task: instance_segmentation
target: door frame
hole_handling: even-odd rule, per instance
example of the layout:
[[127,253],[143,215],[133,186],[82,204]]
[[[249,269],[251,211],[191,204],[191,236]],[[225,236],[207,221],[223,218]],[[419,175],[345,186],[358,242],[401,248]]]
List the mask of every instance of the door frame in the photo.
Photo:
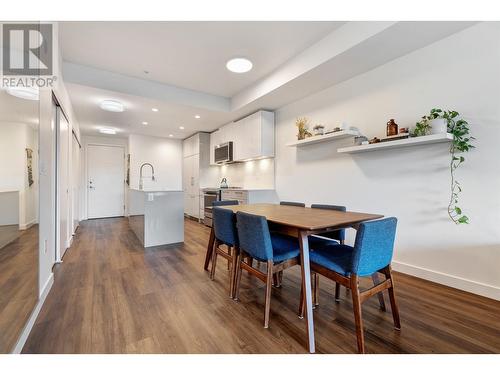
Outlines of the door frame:
[[125,217],[127,216],[128,206],[127,202],[128,198],[126,186],[126,175],[125,177],[126,169],[126,160],[127,156],[126,152],[126,148],[124,145],[103,143],[101,142],[89,142],[85,144],[85,179],[84,183],[85,189],[85,220],[89,218],[88,214],[89,212],[89,193],[88,189],[89,179],[89,167],[88,156],[89,146],[114,147],[122,149],[124,157],[123,160],[124,169],[123,182],[124,200],[123,204],[124,204],[123,216]]

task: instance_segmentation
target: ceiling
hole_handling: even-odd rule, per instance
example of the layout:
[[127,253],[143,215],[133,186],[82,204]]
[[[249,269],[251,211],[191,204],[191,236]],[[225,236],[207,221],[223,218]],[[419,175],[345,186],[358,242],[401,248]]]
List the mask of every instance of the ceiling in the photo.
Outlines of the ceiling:
[[[230,113],[212,111],[156,100],[109,91],[71,83],[66,83],[67,89],[70,94],[72,104],[78,120],[81,132],[85,134],[96,134],[101,127],[114,128],[119,136],[125,136],[129,134],[139,134],[166,137],[172,134],[174,138],[183,139],[198,131],[206,129],[214,130],[221,124],[231,121]],[[126,111],[119,113],[104,111],[98,106],[102,101],[108,99],[121,101]],[[159,112],[153,112],[151,108],[157,108]],[[199,115],[201,119],[196,119],[194,115]],[[148,122],[148,125],[143,125],[142,122]],[[184,126],[183,130],[178,128]]]
[[[212,131],[223,125],[260,109],[274,110],[303,97],[363,73],[471,26],[474,22],[429,22],[360,21],[356,22],[62,22],[59,30],[63,67],[63,76],[82,134],[98,134],[99,127],[114,127],[120,135],[137,134],[178,138],[183,139],[199,131]],[[230,73],[225,67],[226,60],[242,55],[252,60],[255,68],[243,74]],[[106,99],[120,100],[125,106],[125,113],[113,113],[102,110],[98,104]],[[161,110],[156,113],[150,110],[154,107]],[[147,127],[141,124],[147,120]]]
[[[60,27],[60,39],[64,60],[133,77],[145,79],[212,94],[229,97],[270,73],[280,65],[343,24],[343,22],[61,22]],[[255,66],[247,74],[236,74],[228,71],[225,67],[227,60],[238,56],[249,57]]]

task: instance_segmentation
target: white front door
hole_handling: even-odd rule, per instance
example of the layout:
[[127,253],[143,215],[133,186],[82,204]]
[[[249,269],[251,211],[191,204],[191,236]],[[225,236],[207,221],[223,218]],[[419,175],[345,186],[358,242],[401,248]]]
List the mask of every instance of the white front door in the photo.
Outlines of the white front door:
[[124,150],[122,147],[102,145],[89,145],[87,151],[88,179],[87,183],[88,197],[88,219],[95,218],[124,216]]

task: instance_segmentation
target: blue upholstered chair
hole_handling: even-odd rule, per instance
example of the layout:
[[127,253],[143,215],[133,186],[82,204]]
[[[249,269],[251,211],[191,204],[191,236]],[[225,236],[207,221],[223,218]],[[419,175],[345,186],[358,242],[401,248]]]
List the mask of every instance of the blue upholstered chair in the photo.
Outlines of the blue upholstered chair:
[[[298,240],[296,238],[280,234],[270,233],[267,221],[265,217],[241,212],[237,212],[237,227],[239,240],[240,250],[236,275],[235,299],[239,298],[239,288],[241,281],[241,275],[243,269],[266,283],[265,312],[264,327],[268,328],[269,322],[272,281],[273,275],[287,268],[298,264],[300,251]],[[245,254],[253,258],[267,263],[267,272],[265,273],[243,262],[242,258]]]
[[[344,244],[345,240],[345,229],[341,229],[328,232],[322,233],[318,236],[309,236],[308,239],[310,249],[319,249],[327,247],[338,244]],[[316,209],[333,210],[335,211],[346,212],[346,206],[319,204],[312,204],[310,208]],[[313,278],[315,290],[316,292],[313,296],[313,303],[315,306],[319,306],[319,276],[315,274]],[[340,296],[340,284],[336,283],[335,288],[335,300],[339,302]]]
[[305,207],[305,203],[299,202],[282,201],[280,201],[280,205],[293,206],[301,207]]
[[[361,307],[362,302],[377,293],[388,289],[395,329],[400,329],[400,319],[394,293],[394,284],[390,265],[392,260],[397,220],[396,218],[391,217],[379,220],[361,223],[357,231],[354,247],[338,244],[310,252],[311,270],[316,273],[326,277],[352,290],[352,296],[359,352],[364,354],[364,340]],[[378,272],[385,274],[385,280],[364,291],[359,291],[358,282],[360,277],[370,276]],[[301,314],[303,314],[303,298],[301,298]]]
[[[219,255],[228,260],[228,269],[230,269],[230,283],[229,287],[230,291],[230,297],[232,298],[234,294],[234,290],[235,270],[238,253],[238,236],[236,226],[236,217],[233,211],[220,207],[229,204],[225,202],[232,202],[230,201],[221,201],[217,202],[214,202],[212,213],[213,213],[213,228],[215,237],[214,242],[214,247],[212,251],[212,262],[210,274],[210,278],[214,280],[218,254]],[[227,248],[227,252],[222,249],[220,245],[225,245]],[[238,204],[237,200],[235,203],[231,204]]]

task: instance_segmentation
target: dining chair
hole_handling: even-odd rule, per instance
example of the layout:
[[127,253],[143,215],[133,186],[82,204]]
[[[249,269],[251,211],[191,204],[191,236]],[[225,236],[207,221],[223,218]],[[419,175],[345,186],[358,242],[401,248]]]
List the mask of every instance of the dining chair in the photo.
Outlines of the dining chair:
[[[212,203],[212,207],[217,207],[231,205],[238,205],[240,201],[236,200],[222,200],[220,201],[213,201]],[[232,247],[228,247],[227,252],[229,255],[230,257],[232,253]],[[230,265],[231,265],[230,261],[228,259],[227,267],[228,271],[230,269]]]
[[[345,243],[345,229],[340,229],[320,234],[320,236],[308,236],[309,249],[314,249],[323,248],[326,246]],[[338,205],[318,204],[312,204],[310,208],[316,209],[333,210],[342,212],[346,212],[346,207]],[[318,307],[319,303],[319,276],[315,273],[312,278],[315,292],[313,296],[313,304]],[[335,282],[335,301],[340,301],[340,284]]]
[[[356,329],[358,352],[363,354],[365,350],[361,304],[375,294],[388,290],[394,324],[397,330],[401,329],[400,319],[394,291],[394,281],[392,275],[391,266],[397,221],[394,217],[379,220],[366,222],[359,224],[354,245],[353,247],[339,244],[310,252],[311,270],[340,284],[351,290]],[[385,275],[385,280],[366,290],[360,291],[358,283],[360,277],[370,276],[379,271]],[[302,290],[301,295],[300,315],[303,316],[304,310],[304,294]]]
[[[299,260],[300,250],[298,241],[296,238],[276,233],[270,233],[268,223],[265,217],[241,212],[236,212],[237,226],[240,247],[236,271],[235,299],[239,300],[239,292],[241,281],[242,270],[248,271],[251,275],[255,276],[266,284],[264,326],[264,328],[268,328],[269,324],[271,292],[272,290],[272,279],[274,274],[292,266],[299,264]],[[265,273],[259,269],[253,267],[242,261],[244,254],[263,262],[267,262],[267,272]]]
[[284,201],[280,201],[280,205],[294,206],[301,207],[305,207],[305,203],[299,202]]

